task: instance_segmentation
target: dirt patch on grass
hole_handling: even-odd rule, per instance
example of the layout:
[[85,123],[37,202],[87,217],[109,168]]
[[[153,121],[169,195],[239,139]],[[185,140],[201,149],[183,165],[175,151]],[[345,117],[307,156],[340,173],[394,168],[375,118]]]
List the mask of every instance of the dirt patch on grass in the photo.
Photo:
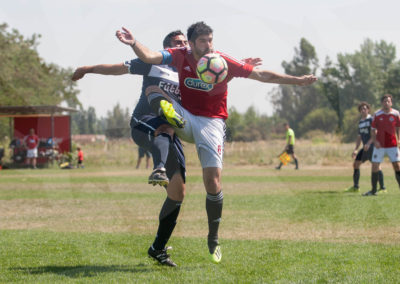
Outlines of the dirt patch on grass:
[[[158,215],[163,201],[161,197],[158,203],[147,199],[112,201],[104,200],[21,200],[0,201],[0,229],[41,229],[65,232],[128,232],[134,234],[155,234],[158,223]],[[246,218],[236,218],[234,212],[226,210],[221,225],[220,239],[260,240],[265,239],[303,241],[337,242],[354,243],[373,243],[396,244],[400,243],[400,227],[389,227],[382,226],[378,228],[347,227],[341,225],[319,224],[308,222],[298,223],[282,220],[256,219],[250,221]],[[196,210],[189,206],[185,206],[182,210],[174,235],[184,237],[207,237],[208,227],[204,208]]]

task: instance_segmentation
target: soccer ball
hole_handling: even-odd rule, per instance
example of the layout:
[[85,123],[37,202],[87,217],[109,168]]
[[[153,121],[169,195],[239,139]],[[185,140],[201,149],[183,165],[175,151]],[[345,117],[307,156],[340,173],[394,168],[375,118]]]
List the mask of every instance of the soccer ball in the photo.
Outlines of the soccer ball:
[[216,53],[209,53],[205,55],[198,61],[196,71],[199,78],[204,82],[210,84],[216,84],[222,82],[226,77],[228,73],[228,69],[226,61],[223,57]]

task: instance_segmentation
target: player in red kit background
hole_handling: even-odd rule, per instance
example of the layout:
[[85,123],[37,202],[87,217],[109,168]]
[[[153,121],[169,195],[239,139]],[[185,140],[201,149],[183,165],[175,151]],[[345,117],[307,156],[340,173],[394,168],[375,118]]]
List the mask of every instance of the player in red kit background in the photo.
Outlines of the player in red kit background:
[[218,239],[218,230],[222,215],[223,196],[221,182],[221,176],[223,160],[223,149],[225,134],[225,120],[228,116],[227,107],[227,84],[233,77],[242,77],[268,83],[307,85],[314,83],[318,79],[313,75],[308,75],[297,77],[284,74],[278,74],[270,71],[259,69],[222,53],[218,52],[226,61],[228,65],[228,76],[223,82],[214,85],[205,83],[199,79],[196,73],[197,62],[205,54],[217,51],[213,50],[213,30],[203,22],[198,22],[188,28],[187,36],[190,48],[186,47],[165,50],[157,52],[148,49],[134,38],[130,31],[124,28],[116,33],[117,38],[123,43],[129,45],[142,61],[153,64],[168,64],[176,68],[178,72],[182,106],[173,102],[168,107],[177,111],[172,114],[167,110],[162,90],[148,92],[148,97],[151,105],[155,106],[155,112],[159,107],[170,122],[169,117],[178,120],[182,117],[186,123],[182,129],[183,123],[176,124],[176,132],[180,138],[188,142],[195,143],[197,151],[203,170],[203,180],[207,194],[206,199],[206,207],[209,228],[208,241],[208,246],[211,260],[216,263],[221,262],[222,254]]
[[392,96],[389,94],[385,94],[381,99],[382,108],[375,113],[372,121],[371,130],[372,141],[375,147],[372,156],[372,172],[371,176],[372,190],[363,194],[365,196],[371,196],[376,195],[377,189],[378,175],[380,163],[382,162],[385,155],[386,154],[389,158],[391,160],[397,181],[400,187],[400,152],[398,146],[398,140],[400,132],[400,113],[396,110],[392,108]]
[[27,150],[27,154],[26,159],[27,157],[27,164],[32,166],[31,167],[36,170],[36,165],[37,161],[39,140],[38,136],[35,133],[35,131],[32,127],[29,131],[29,135],[25,136],[24,141],[24,145]]

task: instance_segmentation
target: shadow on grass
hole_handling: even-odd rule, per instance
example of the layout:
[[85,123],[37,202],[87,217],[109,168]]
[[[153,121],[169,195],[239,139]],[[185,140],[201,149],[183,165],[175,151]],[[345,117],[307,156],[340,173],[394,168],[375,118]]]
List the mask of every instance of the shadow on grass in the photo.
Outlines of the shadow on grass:
[[66,266],[50,266],[28,267],[10,268],[10,270],[17,271],[27,274],[33,275],[46,274],[51,273],[68,277],[73,278],[92,277],[97,276],[102,273],[116,272],[137,273],[154,272],[154,266],[145,264],[139,264],[134,266],[120,265],[111,265],[107,266],[99,265],[88,265]]

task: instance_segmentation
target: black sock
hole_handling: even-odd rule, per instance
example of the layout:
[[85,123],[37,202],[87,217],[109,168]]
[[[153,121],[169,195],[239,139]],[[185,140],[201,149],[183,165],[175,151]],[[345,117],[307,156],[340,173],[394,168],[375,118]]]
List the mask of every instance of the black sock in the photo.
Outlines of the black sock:
[[159,250],[164,249],[175,227],[177,218],[179,214],[180,209],[182,202],[180,201],[176,201],[172,200],[167,197],[160,212],[159,219],[159,225],[156,237],[152,246],[155,250]]
[[207,193],[206,202],[206,208],[208,219],[209,230],[208,239],[208,245],[210,253],[214,252],[215,248],[218,244],[218,233],[219,225],[221,220],[223,203],[223,194],[221,190],[218,194],[214,195]]
[[353,183],[355,188],[359,188],[360,171],[360,170],[361,169],[354,169],[353,176]]
[[280,163],[277,167],[278,168],[282,168],[280,167],[284,164]]
[[397,182],[398,182],[400,188],[400,171],[396,171],[395,173]]
[[378,179],[380,187],[380,189],[384,189],[385,188],[384,183],[384,176],[382,171],[381,170],[377,173],[379,173],[379,177]]
[[373,172],[372,171],[371,176],[372,192],[376,192],[377,190],[377,186],[379,175],[379,173],[377,172]]
[[169,135],[164,133],[162,133],[155,137],[154,138],[154,142],[151,149],[153,160],[155,170],[157,168],[164,168],[167,161],[171,139]]
[[296,157],[295,160],[294,158],[296,168],[298,168],[298,161]]

